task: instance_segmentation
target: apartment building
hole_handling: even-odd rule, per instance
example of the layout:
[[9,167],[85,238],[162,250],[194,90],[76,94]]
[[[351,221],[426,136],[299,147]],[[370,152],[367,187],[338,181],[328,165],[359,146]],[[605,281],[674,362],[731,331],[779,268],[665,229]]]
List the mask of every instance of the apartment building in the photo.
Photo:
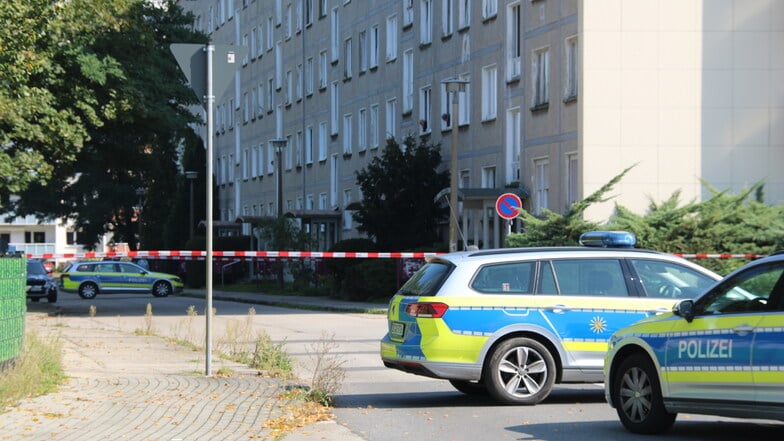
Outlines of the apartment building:
[[[636,165],[614,192],[614,200],[593,207],[587,215],[594,220],[607,220],[615,202],[642,213],[651,199],[659,201],[680,190],[684,201],[707,196],[702,179],[719,189],[737,190],[765,178],[767,203],[784,203],[784,178],[778,171],[784,163],[784,82],[784,2],[773,0],[332,0],[182,0],[180,4],[195,15],[194,27],[211,35],[213,43],[245,46],[249,49],[232,87],[215,101],[214,159],[220,222],[276,215],[278,165],[282,171],[282,211],[300,220],[304,228],[317,236],[322,250],[340,239],[358,236],[347,207],[362,199],[354,174],[377,155],[388,137],[422,136],[441,144],[445,168],[449,167],[452,131],[456,129],[459,185],[461,189],[460,246],[500,247],[510,226],[493,212],[497,197],[508,190],[523,195],[525,208],[538,215],[544,209],[561,212],[629,166]],[[451,98],[442,81],[452,78],[467,80],[467,89],[458,94],[458,116],[452,119]],[[277,165],[273,138],[288,141]]]

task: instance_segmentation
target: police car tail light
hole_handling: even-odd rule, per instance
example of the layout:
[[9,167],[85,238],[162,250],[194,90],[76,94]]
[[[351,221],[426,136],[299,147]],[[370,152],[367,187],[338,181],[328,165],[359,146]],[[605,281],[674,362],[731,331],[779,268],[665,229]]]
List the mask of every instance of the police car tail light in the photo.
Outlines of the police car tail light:
[[445,314],[448,309],[448,305],[441,303],[412,303],[406,306],[406,313],[413,317],[432,318],[440,318]]
[[590,231],[582,234],[579,239],[580,245],[588,247],[621,248],[632,248],[636,243],[636,236],[630,232],[620,231]]

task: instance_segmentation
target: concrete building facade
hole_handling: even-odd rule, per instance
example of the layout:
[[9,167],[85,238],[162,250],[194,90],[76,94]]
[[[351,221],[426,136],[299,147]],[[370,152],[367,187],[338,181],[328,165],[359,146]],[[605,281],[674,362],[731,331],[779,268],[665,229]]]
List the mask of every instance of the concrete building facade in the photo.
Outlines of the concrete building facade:
[[[194,26],[210,35],[213,43],[247,46],[249,52],[229,90],[215,100],[214,173],[221,221],[276,215],[278,166],[282,175],[282,211],[299,219],[325,249],[338,240],[358,236],[347,207],[362,199],[354,174],[379,155],[387,138],[423,137],[441,145],[445,168],[449,167],[452,130],[457,130],[459,186],[461,190],[460,246],[500,247],[510,226],[493,212],[498,195],[510,191],[523,195],[525,208],[538,215],[544,208],[561,213],[627,167],[636,165],[615,190],[615,200],[593,207],[588,214],[594,220],[606,220],[615,202],[642,213],[652,199],[661,200],[680,190],[685,200],[707,196],[702,180],[718,188],[736,190],[765,178],[767,203],[784,203],[784,179],[777,171],[784,163],[784,87],[780,80],[784,66],[784,2],[770,0],[190,0],[179,3],[195,15]],[[467,90],[459,95],[458,122],[451,117],[451,98],[442,81],[451,78],[468,80]],[[279,165],[272,139],[287,139]]]

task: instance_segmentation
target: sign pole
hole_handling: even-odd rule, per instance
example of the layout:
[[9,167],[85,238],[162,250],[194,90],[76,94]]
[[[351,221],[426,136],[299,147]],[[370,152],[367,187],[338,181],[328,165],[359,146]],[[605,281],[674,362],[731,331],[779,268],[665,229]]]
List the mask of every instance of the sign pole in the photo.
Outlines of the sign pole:
[[206,81],[207,127],[206,142],[207,146],[206,187],[207,194],[206,233],[206,309],[205,313],[206,319],[205,342],[205,376],[212,376],[211,358],[212,345],[213,279],[213,221],[212,217],[213,207],[213,138],[214,134],[213,125],[213,110],[215,97],[213,91],[213,74],[212,61],[215,47],[209,43],[205,48],[206,52],[206,66],[207,70]]

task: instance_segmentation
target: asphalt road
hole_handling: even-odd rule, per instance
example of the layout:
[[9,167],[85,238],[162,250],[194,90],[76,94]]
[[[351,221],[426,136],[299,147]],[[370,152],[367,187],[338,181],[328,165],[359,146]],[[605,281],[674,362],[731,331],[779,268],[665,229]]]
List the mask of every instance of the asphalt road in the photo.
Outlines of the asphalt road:
[[[233,333],[250,323],[253,329],[265,331],[273,340],[283,343],[286,350],[297,361],[297,373],[300,378],[309,378],[319,354],[328,342],[328,354],[341,360],[347,376],[336,398],[336,422],[367,441],[432,440],[466,441],[477,440],[573,440],[579,437],[581,441],[651,439],[630,434],[621,427],[614,410],[605,403],[601,384],[558,386],[545,402],[533,407],[498,405],[487,399],[466,396],[452,389],[448,382],[410,375],[383,367],[378,354],[378,340],[385,334],[386,322],[383,315],[310,311],[215,300],[213,347],[218,348],[222,336]],[[179,296],[164,298],[136,295],[104,295],[90,301],[80,299],[74,294],[61,293],[57,307],[60,314],[87,316],[94,305],[94,319],[108,328],[131,332],[151,326],[157,334],[180,338],[188,337],[203,342],[205,325],[203,300]],[[760,420],[746,420],[682,414],[667,436],[667,440],[780,440],[784,434],[784,423]],[[312,439],[327,439],[314,426]],[[52,305],[31,303],[30,308],[45,309]],[[185,313],[192,304],[199,316]],[[145,316],[148,302],[152,308],[152,318]]]

